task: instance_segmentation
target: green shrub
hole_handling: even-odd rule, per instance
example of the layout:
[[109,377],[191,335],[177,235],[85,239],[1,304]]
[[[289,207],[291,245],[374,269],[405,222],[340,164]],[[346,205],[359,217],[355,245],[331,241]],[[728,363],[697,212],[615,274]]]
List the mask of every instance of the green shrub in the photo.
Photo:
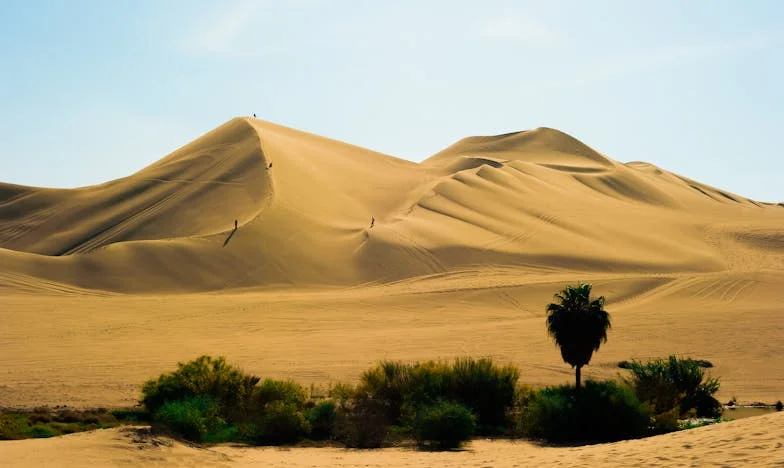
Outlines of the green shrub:
[[265,379],[262,383],[255,388],[253,392],[253,402],[255,406],[263,408],[266,405],[273,402],[282,402],[288,404],[294,405],[299,408],[304,405],[307,399],[307,395],[304,387],[290,380],[285,381],[269,379]]
[[37,424],[39,425],[35,425],[31,428],[29,433],[31,438],[49,438],[57,435],[51,428],[45,425]]
[[523,425],[523,415],[533,400],[537,393],[531,386],[523,384],[516,387],[512,405],[507,412],[507,434],[513,437],[521,437],[526,436]]
[[640,402],[631,388],[612,381],[601,382],[587,381],[578,394],[572,386],[548,387],[537,392],[522,413],[522,426],[527,435],[555,442],[605,442],[640,437],[646,434],[650,418],[647,406]]
[[680,359],[674,356],[669,356],[666,360],[660,359],[647,362],[632,361],[627,368],[633,373],[628,381],[642,401],[648,402],[653,406],[655,415],[666,413],[677,406],[681,416],[685,416],[692,410],[696,411],[696,416],[714,418],[720,416],[722,411],[721,405],[713,396],[719,388],[719,379],[704,376],[704,362],[690,359]]
[[161,375],[158,379],[150,380],[145,383],[142,390],[142,402],[148,412],[154,413],[167,403],[188,399],[197,396],[210,396],[218,406],[220,414],[223,418],[241,420],[247,413],[247,405],[254,388],[259,381],[258,377],[243,374],[240,370],[226,363],[224,358],[213,358],[209,356],[202,356],[190,362],[178,364],[178,369],[174,372]]
[[502,432],[506,422],[507,410],[513,406],[516,387],[519,376],[519,370],[512,366],[497,367],[490,359],[474,360],[470,358],[457,359],[453,367],[454,373],[451,393],[448,397],[465,405],[472,410],[477,416],[480,432],[484,434]]
[[331,401],[322,401],[311,408],[306,414],[306,418],[310,424],[311,430],[310,437],[314,440],[324,440],[331,437],[333,430],[337,408],[335,402]]
[[161,423],[173,432],[187,440],[198,442],[205,441],[209,433],[220,431],[226,423],[219,417],[217,404],[212,398],[205,396],[194,396],[182,400],[174,401],[167,401],[153,415],[154,421]]
[[410,425],[417,408],[434,404],[439,401],[446,400],[462,403],[476,414],[480,432],[484,434],[502,432],[506,421],[507,412],[513,405],[516,385],[520,372],[513,366],[497,366],[489,359],[478,359],[465,358],[456,360],[453,365],[432,361],[413,364],[385,361],[365,372],[362,376],[358,390],[379,401],[384,408],[388,420],[394,424]]
[[421,447],[431,444],[440,449],[453,449],[458,448],[476,432],[476,419],[469,409],[459,403],[447,402],[441,402],[434,405],[421,407],[417,412],[413,427],[414,436]]
[[149,420],[150,416],[146,411],[139,410],[133,409],[118,409],[110,411],[110,413],[117,421],[138,422],[145,422]]
[[244,441],[248,438],[240,433],[238,426],[233,424],[226,424],[213,431],[207,433],[204,437],[204,442],[213,443],[235,442]]
[[334,438],[350,448],[380,448],[386,440],[390,430],[387,414],[388,407],[379,400],[372,398],[366,393],[343,386],[341,389],[343,393],[336,411],[333,433]]
[[388,421],[397,421],[401,418],[402,409],[410,392],[411,366],[399,362],[387,361],[382,361],[377,366],[366,371],[361,376],[358,391],[368,395],[382,405]]
[[280,400],[269,402],[265,405],[263,414],[257,423],[257,432],[254,438],[254,442],[261,444],[266,444],[277,445],[295,443],[310,432],[310,425],[296,404]]

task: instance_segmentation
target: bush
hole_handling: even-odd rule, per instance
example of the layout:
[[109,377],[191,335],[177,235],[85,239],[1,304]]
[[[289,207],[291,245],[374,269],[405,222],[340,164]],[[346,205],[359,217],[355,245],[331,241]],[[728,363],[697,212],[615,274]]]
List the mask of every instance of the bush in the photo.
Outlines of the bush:
[[358,390],[379,401],[384,408],[388,420],[395,424],[407,425],[411,423],[417,408],[434,404],[440,401],[454,401],[465,405],[475,413],[482,434],[503,432],[508,410],[513,406],[516,385],[520,372],[513,366],[498,367],[489,359],[478,359],[465,358],[456,360],[453,365],[431,361],[413,364],[386,361],[367,371],[362,376]]
[[577,395],[574,387],[568,386],[548,387],[536,393],[523,411],[521,424],[525,433],[530,436],[554,442],[606,442],[645,436],[650,419],[647,407],[639,401],[634,392],[630,387],[611,381],[604,382],[586,381],[584,386]]
[[776,402],[775,407],[776,411],[780,411],[784,410],[784,402],[783,404],[780,400]]
[[258,407],[263,407],[269,403],[276,402],[281,402],[299,407],[303,406],[308,398],[304,387],[290,380],[285,381],[269,379],[265,379],[261,384],[254,389],[253,396],[253,403]]
[[686,415],[693,409],[698,417],[716,418],[721,415],[722,409],[721,405],[713,396],[719,388],[719,379],[704,376],[704,362],[690,359],[678,359],[674,355],[665,360],[660,359],[644,363],[636,361],[629,363],[629,370],[633,373],[628,381],[635,390],[640,399],[651,404],[656,415],[668,412],[678,406],[681,417]]
[[240,370],[226,363],[224,358],[213,358],[209,356],[202,356],[188,363],[179,363],[177,371],[161,375],[158,379],[146,381],[142,390],[142,402],[149,413],[155,413],[168,402],[175,402],[198,396],[210,396],[218,406],[220,415],[227,419],[241,420],[247,413],[247,404],[252,394],[254,388],[259,381],[258,377],[243,374]]
[[382,361],[377,366],[366,371],[361,376],[358,391],[365,394],[380,403],[389,421],[400,421],[403,407],[411,397],[411,366],[399,362],[387,361]]
[[307,412],[306,417],[310,425],[311,429],[310,437],[314,440],[324,440],[330,438],[332,434],[336,413],[336,404],[332,401],[324,401],[315,405]]
[[30,436],[33,438],[49,438],[55,436],[56,434],[52,429],[44,425],[34,425],[30,430]]
[[379,400],[372,398],[367,393],[345,386],[341,386],[341,397],[336,412],[333,433],[334,438],[350,448],[380,448],[384,443],[389,433],[389,420],[387,416],[387,406]]
[[175,433],[190,441],[201,442],[207,439],[208,434],[220,431],[226,423],[218,416],[218,405],[212,398],[205,396],[196,396],[176,401],[167,401],[153,415],[154,420],[161,423]]
[[292,443],[296,442],[306,435],[310,430],[309,424],[296,404],[281,400],[277,400],[267,404],[264,408],[264,412],[257,425],[257,432],[254,438],[255,443],[278,445]]
[[453,449],[458,448],[476,432],[476,419],[469,409],[459,403],[447,402],[441,402],[434,405],[420,408],[417,412],[413,427],[414,436],[421,447],[431,444],[440,449]]
[[490,359],[474,360],[470,358],[456,360],[454,367],[454,374],[451,394],[447,396],[465,405],[472,410],[477,416],[480,432],[484,434],[502,432],[506,422],[507,410],[513,406],[517,381],[519,377],[519,370],[512,366],[497,367]]

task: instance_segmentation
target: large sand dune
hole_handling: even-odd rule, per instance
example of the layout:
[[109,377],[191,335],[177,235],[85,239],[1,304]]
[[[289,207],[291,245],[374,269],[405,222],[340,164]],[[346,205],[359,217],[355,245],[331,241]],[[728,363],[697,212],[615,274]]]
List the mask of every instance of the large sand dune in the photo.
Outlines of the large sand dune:
[[424,359],[487,355],[522,366],[524,382],[543,384],[569,382],[572,372],[546,337],[543,320],[545,303],[568,282],[589,281],[607,298],[614,325],[608,340],[586,370],[588,376],[615,376],[617,360],[683,354],[713,361],[722,380],[721,398],[736,396],[743,401],[784,399],[784,364],[781,331],[784,326],[784,206],[753,201],[679,176],[646,163],[619,163],[561,132],[545,128],[499,136],[466,138],[419,164],[254,119],[238,117],[131,176],[95,186],[69,190],[0,185],[0,406],[132,404],[142,381],[202,353],[222,354],[251,372],[321,384],[356,377],[376,359]]
[[[3,285],[23,283],[31,289],[59,284],[80,288],[131,293],[206,291],[245,287],[351,285],[398,280],[491,265],[517,268],[521,271],[562,271],[636,273],[715,272],[737,267],[780,269],[784,263],[784,207],[756,202],[691,181],[643,163],[619,164],[559,131],[544,128],[501,136],[468,138],[417,164],[253,119],[234,119],[136,174],[100,185],[71,190],[44,189],[4,185],[0,189],[0,238]],[[232,232],[234,219],[241,223],[237,232]]]

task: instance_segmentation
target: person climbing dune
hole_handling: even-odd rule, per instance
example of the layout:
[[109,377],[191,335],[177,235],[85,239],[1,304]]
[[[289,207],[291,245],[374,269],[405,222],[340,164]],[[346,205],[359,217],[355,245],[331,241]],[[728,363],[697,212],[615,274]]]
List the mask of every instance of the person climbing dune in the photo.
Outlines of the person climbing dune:
[[234,230],[237,230],[238,226],[238,221],[239,220],[235,219],[234,224]]
[[373,217],[371,217],[371,221],[370,226],[371,230],[374,226],[375,218]]

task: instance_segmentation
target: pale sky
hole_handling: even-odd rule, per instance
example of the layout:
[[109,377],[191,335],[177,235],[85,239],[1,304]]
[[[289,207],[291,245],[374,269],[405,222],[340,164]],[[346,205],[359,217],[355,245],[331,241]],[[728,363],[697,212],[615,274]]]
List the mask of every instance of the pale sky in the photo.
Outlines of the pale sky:
[[616,0],[533,1],[393,0],[284,0],[228,1],[161,0],[71,1],[0,0],[0,181],[39,186],[70,187],[95,184],[129,175],[235,116],[257,114],[260,118],[419,162],[464,136],[497,134],[546,126],[563,130],[618,161],[648,161],[704,183],[762,201],[784,202],[784,153],[781,140],[784,121],[784,1]]

